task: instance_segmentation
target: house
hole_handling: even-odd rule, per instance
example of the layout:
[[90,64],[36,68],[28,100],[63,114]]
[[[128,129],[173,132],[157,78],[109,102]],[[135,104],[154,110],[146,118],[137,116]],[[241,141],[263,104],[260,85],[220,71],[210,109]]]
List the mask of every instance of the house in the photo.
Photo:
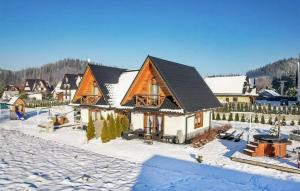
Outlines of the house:
[[51,91],[51,87],[49,83],[44,80],[40,79],[26,79],[25,82],[24,87],[24,91],[27,92],[33,92],[42,93],[44,95],[48,95]]
[[100,120],[101,116],[105,118],[111,113],[115,114],[116,109],[120,104],[120,102],[130,85],[134,78],[137,73],[137,70],[130,70],[113,67],[98,65],[89,64],[86,69],[83,75],[80,83],[72,100],[71,105],[79,106],[81,110],[81,121],[83,125],[87,125],[90,115],[93,121]]
[[1,98],[3,101],[7,101],[11,99],[13,97],[19,96],[19,91],[13,91],[8,90],[4,91]]
[[64,92],[65,91],[61,89],[62,81],[59,81],[53,90],[51,94],[52,94],[54,99],[58,101],[62,101],[64,100],[63,96]]
[[170,137],[181,136],[179,142],[182,143],[192,138],[206,129],[210,127],[211,115],[210,109],[221,106],[220,104],[195,68],[188,66],[150,56],[148,55],[139,71],[103,66],[89,64],[84,74],[81,82],[72,101],[73,105],[78,105],[81,109],[81,119],[83,124],[87,124],[90,116],[93,121],[107,116],[108,113],[123,115],[128,116],[130,123],[131,130],[142,130],[145,134],[149,134],[154,139],[161,139],[164,137]]
[[19,88],[17,86],[13,85],[6,85],[4,90],[7,91],[19,91]]
[[58,97],[59,98],[63,99],[61,100],[64,101],[71,101],[74,96],[77,89],[79,85],[83,75],[81,74],[65,74],[61,83],[60,90],[62,90],[62,95],[60,91]]
[[275,91],[276,90],[270,89],[263,89],[258,92],[259,96],[259,98],[264,99],[277,99],[275,98],[280,97],[282,96]]
[[211,117],[211,108],[220,107],[220,104],[196,69],[193,67],[173,62],[150,56],[148,56],[145,60],[137,75],[125,95],[121,102],[121,107],[125,111],[130,113],[131,128],[134,130],[139,129],[143,129],[145,134],[150,134],[153,139],[160,139],[164,137],[175,136],[179,137],[179,142],[182,143],[193,138],[195,136],[210,127]]
[[256,88],[250,84],[249,79],[247,76],[241,75],[239,76],[225,76],[211,77],[207,77],[206,76],[205,81],[215,95],[221,103],[254,103],[257,97]]

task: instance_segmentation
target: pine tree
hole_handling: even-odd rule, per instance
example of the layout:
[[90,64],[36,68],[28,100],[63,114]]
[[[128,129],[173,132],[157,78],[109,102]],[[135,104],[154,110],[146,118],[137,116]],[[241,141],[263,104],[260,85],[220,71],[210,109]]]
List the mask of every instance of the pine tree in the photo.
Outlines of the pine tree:
[[120,118],[118,115],[116,118],[116,123],[117,137],[120,137],[122,133],[122,130]]
[[272,125],[272,119],[271,114],[268,120],[268,124]]
[[233,121],[233,116],[231,112],[229,115],[228,121]]
[[109,141],[110,139],[109,131],[108,127],[107,120],[104,120],[102,131],[101,135],[101,139],[103,143],[105,143]]
[[225,112],[224,114],[223,112],[222,119],[222,120],[226,120]]
[[263,114],[261,117],[261,124],[265,124],[265,119]]
[[255,116],[254,123],[259,123],[258,117],[257,113]]
[[235,119],[233,120],[238,121],[239,121],[239,116],[237,112],[235,115]]
[[241,118],[241,122],[245,122],[245,115],[243,114]]
[[117,133],[114,117],[112,113],[109,118],[109,129],[111,133],[111,139],[115,139],[117,137]]
[[95,128],[93,123],[92,118],[90,115],[89,118],[86,134],[87,140],[90,140],[95,137]]
[[129,119],[125,116],[123,116],[123,130],[122,128],[123,131],[121,132],[124,132],[128,130],[129,128]]
[[217,113],[216,118],[216,120],[220,120],[220,115],[221,114]]

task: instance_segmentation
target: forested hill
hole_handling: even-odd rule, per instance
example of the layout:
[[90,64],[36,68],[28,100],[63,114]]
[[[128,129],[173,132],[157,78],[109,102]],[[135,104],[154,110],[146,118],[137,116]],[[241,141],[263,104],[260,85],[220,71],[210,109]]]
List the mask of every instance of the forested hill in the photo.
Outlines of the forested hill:
[[51,85],[55,85],[56,83],[62,79],[65,73],[83,73],[88,63],[89,62],[77,59],[63,59],[65,60],[60,60],[54,63],[50,63],[42,66],[38,68],[29,68],[18,71],[13,71],[0,69],[0,88],[3,87],[8,84],[21,85],[23,84],[26,78],[40,78],[49,81]]
[[291,58],[287,59],[283,59],[256,69],[248,71],[246,75],[250,77],[269,76],[274,79],[275,78],[287,77],[288,76],[295,77],[296,75],[297,63],[299,59],[293,58]]

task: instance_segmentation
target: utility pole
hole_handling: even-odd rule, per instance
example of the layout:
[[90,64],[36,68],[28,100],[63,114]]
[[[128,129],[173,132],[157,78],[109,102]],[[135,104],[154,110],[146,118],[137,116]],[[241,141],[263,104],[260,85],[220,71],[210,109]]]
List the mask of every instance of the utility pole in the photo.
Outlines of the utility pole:
[[281,96],[285,95],[284,94],[284,84],[286,81],[281,80],[280,82]]
[[299,56],[297,66],[297,71],[298,81],[297,85],[298,83],[297,96],[297,100],[299,104],[300,102],[300,53]]

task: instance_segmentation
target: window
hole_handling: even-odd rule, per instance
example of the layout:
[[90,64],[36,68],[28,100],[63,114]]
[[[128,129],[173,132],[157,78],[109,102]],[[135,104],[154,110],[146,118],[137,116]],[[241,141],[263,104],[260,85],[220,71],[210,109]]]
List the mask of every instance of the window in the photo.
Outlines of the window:
[[150,91],[151,97],[153,102],[157,104],[158,100],[159,90],[159,86],[154,78],[153,80],[152,78],[152,81],[150,89],[151,93]]
[[197,113],[195,114],[194,123],[194,128],[198,128],[203,127],[203,112],[199,112],[201,113]]
[[234,102],[237,102],[238,100],[237,96],[236,98],[235,96],[233,99]]
[[99,90],[96,82],[94,80],[93,87],[93,95],[98,95],[99,94]]
[[226,98],[226,102],[229,102],[229,98]]

